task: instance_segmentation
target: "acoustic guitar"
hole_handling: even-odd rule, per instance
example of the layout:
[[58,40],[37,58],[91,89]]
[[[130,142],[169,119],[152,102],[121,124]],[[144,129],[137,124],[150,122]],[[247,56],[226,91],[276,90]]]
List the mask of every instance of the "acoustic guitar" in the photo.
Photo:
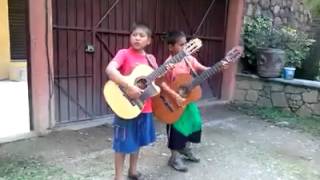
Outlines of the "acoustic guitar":
[[237,61],[240,57],[242,53],[242,47],[235,47],[227,53],[224,59],[218,62],[213,66],[209,69],[203,72],[198,76],[194,78],[189,74],[180,74],[175,77],[174,81],[170,82],[167,82],[168,86],[186,100],[182,104],[178,104],[175,98],[173,97],[167,92],[163,90],[160,94],[152,98],[152,104],[153,112],[155,116],[158,120],[167,124],[171,124],[177,121],[182,114],[185,106],[191,102],[199,100],[201,97],[201,89],[200,84],[216,73],[223,69],[224,64],[226,64]]
[[130,75],[126,76],[125,79],[128,84],[136,86],[143,90],[142,94],[139,98],[135,99],[130,98],[126,93],[125,88],[120,86],[114,82],[110,80],[105,84],[103,91],[105,99],[107,103],[114,113],[118,116],[124,119],[131,119],[137,117],[142,111],[145,102],[148,98],[159,94],[160,89],[154,82],[157,78],[165,74],[167,70],[167,64],[174,64],[179,62],[185,57],[197,51],[202,45],[201,40],[196,38],[188,42],[183,48],[183,50],[173,57],[168,61],[156,69],[154,70],[149,66],[144,64],[136,66],[133,70]]

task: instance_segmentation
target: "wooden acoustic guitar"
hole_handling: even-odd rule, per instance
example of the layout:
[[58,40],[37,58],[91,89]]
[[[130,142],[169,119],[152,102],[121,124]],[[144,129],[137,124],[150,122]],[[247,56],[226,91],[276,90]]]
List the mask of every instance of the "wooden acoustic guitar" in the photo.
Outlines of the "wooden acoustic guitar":
[[209,69],[205,71],[198,76],[194,78],[189,74],[180,74],[175,77],[174,81],[170,82],[167,82],[168,86],[182,97],[186,99],[182,104],[177,104],[177,100],[167,92],[163,90],[160,94],[152,98],[152,104],[153,112],[155,116],[158,120],[167,124],[171,124],[178,120],[182,114],[185,106],[191,102],[199,100],[201,97],[201,89],[200,84],[209,78],[209,77],[223,69],[224,64],[233,62],[237,61],[240,57],[242,53],[242,47],[235,47],[227,53],[224,59],[218,62],[213,66]]
[[168,61],[156,69],[154,71],[150,66],[142,64],[135,67],[131,73],[131,74],[125,77],[126,82],[131,85],[135,85],[144,90],[141,96],[137,99],[131,99],[126,93],[123,86],[122,87],[110,80],[105,84],[103,91],[105,99],[107,103],[114,113],[118,116],[124,119],[131,119],[137,117],[141,113],[144,106],[144,102],[150,97],[157,95],[160,91],[160,88],[153,82],[158,78],[166,73],[168,64],[175,64],[181,61],[185,57],[197,51],[202,45],[201,39],[193,39],[186,44],[181,52],[174,56]]

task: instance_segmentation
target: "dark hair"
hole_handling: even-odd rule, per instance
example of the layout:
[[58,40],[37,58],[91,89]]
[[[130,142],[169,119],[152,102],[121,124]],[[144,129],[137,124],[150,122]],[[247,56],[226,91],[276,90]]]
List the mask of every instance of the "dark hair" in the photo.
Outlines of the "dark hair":
[[144,30],[148,37],[151,37],[152,36],[152,32],[150,28],[146,25],[141,23],[134,23],[131,29],[130,33],[131,33],[136,30],[139,29],[140,29]]
[[166,33],[165,38],[166,43],[170,45],[170,44],[173,45],[181,38],[184,37],[186,37],[185,33],[181,31],[170,31]]

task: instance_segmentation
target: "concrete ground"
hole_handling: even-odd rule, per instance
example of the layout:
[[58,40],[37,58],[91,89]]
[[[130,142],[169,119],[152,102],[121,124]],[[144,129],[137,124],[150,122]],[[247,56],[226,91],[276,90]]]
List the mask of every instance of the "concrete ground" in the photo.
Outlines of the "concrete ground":
[[[166,147],[166,137],[164,131],[165,126],[158,123],[157,142],[152,145],[142,149],[139,165],[139,170],[145,175],[145,179],[156,180],[268,180],[315,180],[320,179],[320,142],[319,137],[312,137],[311,135],[290,129],[277,127],[259,119],[236,112],[232,112],[224,106],[208,106],[201,108],[204,120],[202,143],[193,146],[194,151],[201,159],[201,163],[187,163],[190,170],[186,173],[176,172],[166,165],[170,153]],[[113,161],[113,152],[111,148],[111,136],[112,130],[109,125],[73,131],[64,131],[54,132],[47,136],[35,138],[17,142],[0,145],[0,173],[2,166],[6,166],[1,161],[9,162],[18,159],[28,159],[33,158],[40,159],[42,163],[51,167],[57,167],[63,170],[49,176],[44,175],[42,179],[88,179],[93,180],[112,179],[114,174]],[[6,174],[0,174],[0,178],[6,179]],[[11,174],[11,178],[15,176]]]

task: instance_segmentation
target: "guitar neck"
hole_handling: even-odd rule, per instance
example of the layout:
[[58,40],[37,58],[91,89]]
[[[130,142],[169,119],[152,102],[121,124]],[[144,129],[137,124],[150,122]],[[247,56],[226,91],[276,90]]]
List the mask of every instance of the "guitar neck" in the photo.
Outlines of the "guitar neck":
[[213,75],[221,70],[223,66],[222,61],[220,61],[217,63],[209,69],[205,71],[195,78],[193,80],[191,84],[190,85],[190,89],[194,88],[194,87],[199,85],[204,81],[206,80]]
[[167,70],[167,67],[165,67],[169,64],[175,64],[179,62],[186,56],[188,55],[183,51],[180,52],[174,56],[172,57],[158,68],[155,70],[149,75],[148,75],[147,79],[150,79],[148,80],[153,81],[159,77],[165,74]]

